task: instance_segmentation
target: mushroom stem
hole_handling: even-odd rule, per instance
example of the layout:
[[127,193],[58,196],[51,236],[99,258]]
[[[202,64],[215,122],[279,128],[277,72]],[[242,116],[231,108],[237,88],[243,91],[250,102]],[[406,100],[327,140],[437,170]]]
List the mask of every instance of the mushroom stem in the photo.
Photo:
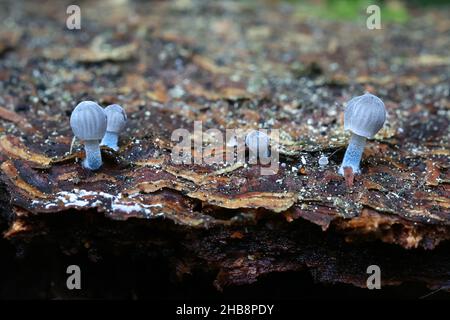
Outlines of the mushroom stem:
[[344,168],[351,168],[354,174],[360,174],[360,163],[366,142],[366,138],[357,134],[353,133],[349,142],[349,144],[345,153],[343,161],[339,170],[339,174],[344,175]]
[[85,150],[86,158],[83,162],[83,167],[90,170],[95,170],[99,169],[102,165],[102,160],[101,153],[99,145],[98,140],[86,140],[84,146],[85,146]]
[[101,145],[105,145],[112,149],[116,151],[119,149],[118,144],[118,133],[107,131],[106,132],[101,142]]

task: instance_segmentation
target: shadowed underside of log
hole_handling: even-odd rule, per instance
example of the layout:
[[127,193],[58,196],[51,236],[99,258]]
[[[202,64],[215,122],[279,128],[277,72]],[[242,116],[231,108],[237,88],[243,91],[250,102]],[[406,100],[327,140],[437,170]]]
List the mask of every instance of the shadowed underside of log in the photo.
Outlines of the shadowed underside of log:
[[[105,254],[130,247],[172,255],[173,272],[180,276],[194,268],[216,273],[216,288],[255,282],[260,276],[275,272],[309,270],[317,282],[346,283],[365,287],[367,265],[385,265],[384,284],[393,285],[408,281],[422,282],[432,287],[448,285],[450,263],[441,242],[450,239],[449,160],[449,11],[429,10],[436,24],[429,24],[425,16],[412,16],[410,21],[374,31],[357,22],[339,22],[308,19],[284,9],[289,3],[263,6],[247,3],[165,2],[148,4],[127,0],[104,7],[101,3],[84,4],[82,31],[63,30],[64,3],[43,5],[27,4],[16,17],[13,2],[0,3],[16,22],[15,27],[0,28],[0,37],[6,45],[0,46],[1,103],[0,108],[0,165],[3,192],[1,202],[5,226],[4,239],[13,243],[65,243],[69,246],[100,246]],[[279,135],[272,144],[281,154],[275,175],[261,175],[262,166],[243,163],[177,164],[171,160],[171,133],[180,127],[189,130],[195,140],[194,121],[202,121],[204,148],[215,138],[207,129],[218,129],[225,135],[225,129],[278,129]],[[120,103],[130,118],[117,152],[103,147],[104,166],[97,172],[86,171],[79,163],[84,156],[81,144],[69,155],[72,134],[69,124],[70,111],[80,100],[95,100],[102,104]],[[384,100],[388,115],[386,126],[367,144],[363,157],[361,173],[350,188],[337,173],[350,134],[343,131],[343,102],[366,91],[374,92]],[[328,166],[320,167],[317,161],[322,154],[331,156]],[[215,151],[225,155],[231,147],[226,142]],[[33,21],[39,28],[28,27],[27,21]]]

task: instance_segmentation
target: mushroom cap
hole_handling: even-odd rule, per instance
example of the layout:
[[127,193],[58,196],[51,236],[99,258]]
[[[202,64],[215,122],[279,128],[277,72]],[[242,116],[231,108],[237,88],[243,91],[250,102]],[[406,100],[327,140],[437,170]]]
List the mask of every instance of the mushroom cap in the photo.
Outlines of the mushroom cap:
[[117,133],[121,132],[125,126],[127,119],[127,118],[126,114],[124,110],[120,105],[114,104],[106,107],[104,110],[107,116],[107,131]]
[[382,127],[386,118],[385,106],[381,99],[367,92],[366,94],[352,98],[347,104],[344,115],[344,129],[349,130],[358,135],[368,138],[372,138]]
[[106,129],[107,124],[107,120],[106,115],[102,107],[101,107],[96,103],[92,101],[83,101],[76,106],[71,115],[70,120],[70,124],[72,128],[73,132],[75,136],[82,140],[100,140],[104,136]]
[[318,162],[320,166],[324,166],[328,165],[329,161],[327,156],[322,155],[319,159]]
[[246,145],[250,148],[254,148],[255,149],[259,148],[263,148],[267,149],[269,145],[269,140],[270,140],[269,136],[265,133],[261,131],[257,130],[251,130],[246,136],[245,141]]

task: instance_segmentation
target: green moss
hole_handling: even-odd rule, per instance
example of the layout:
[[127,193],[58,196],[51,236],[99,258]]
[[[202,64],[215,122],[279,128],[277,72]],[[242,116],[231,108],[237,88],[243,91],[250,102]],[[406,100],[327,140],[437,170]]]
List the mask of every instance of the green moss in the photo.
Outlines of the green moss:
[[381,12],[381,18],[382,22],[390,22],[403,23],[409,20],[409,16],[408,11],[402,2],[392,1],[386,1],[354,0],[326,0],[314,3],[308,1],[288,0],[289,2],[294,4],[296,8],[296,14],[301,17],[314,16],[324,19],[340,21],[353,21],[364,20],[369,16],[366,12],[367,7],[372,4],[376,4],[380,6]]
[[399,3],[394,3],[390,4],[388,3],[381,11],[381,15],[382,19],[386,19],[386,21],[391,22],[403,23],[407,21],[409,19],[409,15],[407,10],[404,6]]

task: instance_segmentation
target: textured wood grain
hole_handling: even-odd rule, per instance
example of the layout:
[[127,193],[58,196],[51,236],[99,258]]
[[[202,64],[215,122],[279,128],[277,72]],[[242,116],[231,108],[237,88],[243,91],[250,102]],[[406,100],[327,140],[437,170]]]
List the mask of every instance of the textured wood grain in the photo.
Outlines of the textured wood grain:
[[[301,17],[293,4],[258,5],[251,2],[159,2],[120,1],[107,4],[96,2],[83,5],[82,31],[64,31],[61,16],[65,11],[64,3],[28,4],[22,16],[16,16],[15,30],[2,29],[1,37],[11,37],[7,50],[0,46],[0,144],[1,178],[5,192],[2,202],[4,220],[8,222],[4,235],[8,241],[31,241],[53,231],[46,219],[61,217],[60,223],[70,223],[70,213],[77,212],[98,215],[133,226],[138,218],[144,226],[183,234],[183,246],[198,256],[192,264],[206,263],[218,271],[216,287],[253,282],[262,274],[310,268],[317,271],[317,281],[352,283],[362,287],[361,276],[352,277],[350,264],[327,261],[340,250],[352,258],[353,242],[369,248],[379,241],[399,246],[398,250],[415,261],[406,250],[435,249],[450,238],[449,137],[450,46],[448,9],[427,11],[436,23],[429,23],[426,15],[414,14],[406,24],[388,24],[382,30],[368,31],[361,21],[339,22]],[[184,128],[193,132],[195,121],[202,121],[203,129],[278,129],[280,134],[275,143],[281,153],[276,175],[261,176],[260,165],[240,164],[175,164],[171,159],[173,129]],[[129,120],[117,152],[103,148],[104,166],[96,173],[81,168],[80,159],[84,156],[81,144],[69,155],[72,134],[69,124],[70,112],[80,100],[94,100],[103,105],[118,103],[125,108]],[[384,100],[388,114],[386,125],[366,146],[361,166],[362,171],[350,188],[337,173],[349,136],[343,129],[343,110],[345,101],[365,91],[372,92]],[[449,279],[447,273],[427,274],[425,261],[416,271],[394,273],[386,283],[398,284],[404,281],[422,281],[434,286]],[[315,241],[325,241],[324,248],[309,242],[305,234],[296,238],[286,234],[306,222]],[[13,2],[1,2],[1,21]],[[318,160],[322,154],[330,156],[328,165],[320,168]],[[338,249],[325,239],[331,235],[340,239]],[[235,247],[257,252],[251,260]],[[40,24],[39,29],[29,26],[28,20]],[[438,262],[448,270],[448,260]],[[320,256],[323,261],[315,262],[315,251]],[[268,219],[274,227],[265,228]],[[297,248],[311,249],[309,254]],[[213,139],[206,133],[203,140]],[[401,264],[393,262],[397,271]]]

